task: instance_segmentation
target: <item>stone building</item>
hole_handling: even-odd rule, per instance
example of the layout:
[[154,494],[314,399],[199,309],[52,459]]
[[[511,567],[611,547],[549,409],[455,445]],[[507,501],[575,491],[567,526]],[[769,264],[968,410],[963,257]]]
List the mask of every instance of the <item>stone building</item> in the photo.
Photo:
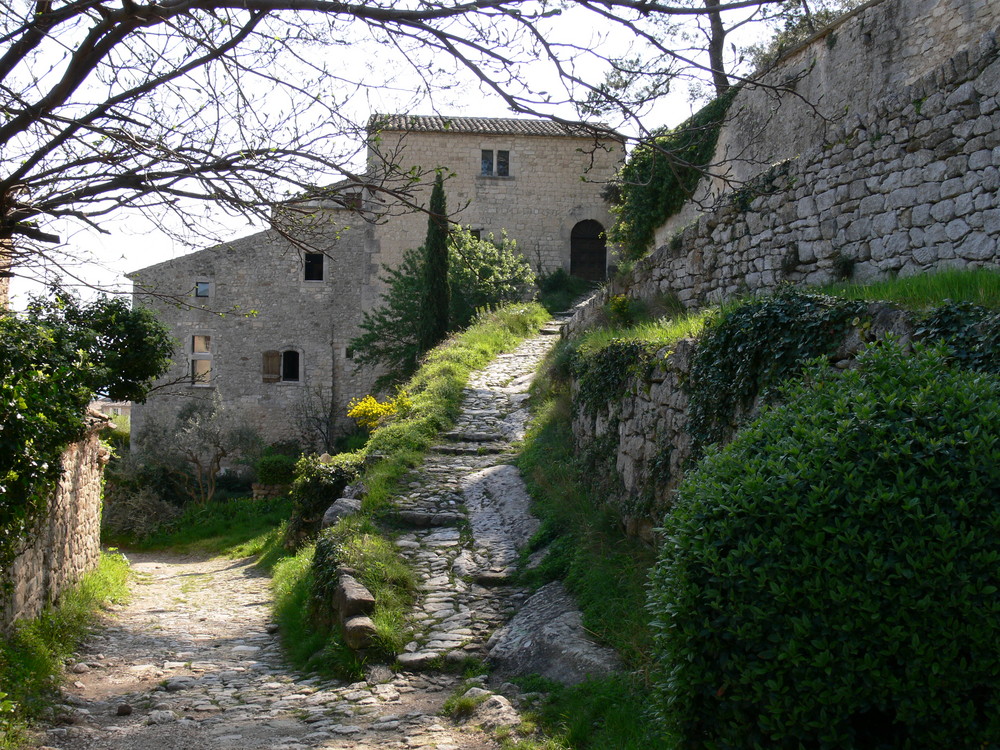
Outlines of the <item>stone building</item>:
[[[384,192],[341,184],[330,199],[297,204],[280,213],[282,231],[273,228],[130,273],[137,303],[150,306],[171,329],[179,343],[172,368],[147,403],[133,409],[132,428],[138,432],[151,420],[167,420],[192,399],[217,399],[269,441],[309,437],[317,423],[341,432],[352,425],[345,412],[350,399],[371,392],[375,372],[354,367],[349,342],[358,335],[363,312],[378,305],[383,291],[379,277],[384,266],[397,266],[406,250],[420,246],[426,232],[426,215],[388,203]],[[600,192],[623,158],[622,143],[597,139],[593,133],[539,120],[396,116],[374,116],[369,125],[367,184],[391,184],[394,175],[441,169],[446,176],[445,189],[452,220],[486,235],[507,230],[536,271],[551,272],[558,268],[589,279],[604,279],[609,262],[603,231],[612,221]],[[429,202],[430,179],[411,192],[416,206]]]

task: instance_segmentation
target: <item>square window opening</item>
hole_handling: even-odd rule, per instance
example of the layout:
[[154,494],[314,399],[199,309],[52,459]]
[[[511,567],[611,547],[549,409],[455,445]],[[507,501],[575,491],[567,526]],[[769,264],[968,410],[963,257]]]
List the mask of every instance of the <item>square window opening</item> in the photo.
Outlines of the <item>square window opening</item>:
[[305,253],[304,260],[304,280],[309,281],[322,281],[324,277],[324,257],[322,253]]
[[210,296],[211,288],[211,283],[207,281],[197,281],[195,284],[195,297],[202,298],[206,298]]

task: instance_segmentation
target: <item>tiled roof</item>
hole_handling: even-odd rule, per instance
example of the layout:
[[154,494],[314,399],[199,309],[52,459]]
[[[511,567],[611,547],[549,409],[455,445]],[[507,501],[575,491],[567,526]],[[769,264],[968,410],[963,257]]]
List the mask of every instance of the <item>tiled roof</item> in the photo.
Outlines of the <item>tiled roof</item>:
[[589,127],[569,126],[545,119],[485,118],[406,115],[376,115],[370,118],[368,128],[369,132],[381,130],[390,131],[456,133],[494,135],[553,136],[567,136],[586,137],[603,130],[607,127],[599,123],[594,123]]

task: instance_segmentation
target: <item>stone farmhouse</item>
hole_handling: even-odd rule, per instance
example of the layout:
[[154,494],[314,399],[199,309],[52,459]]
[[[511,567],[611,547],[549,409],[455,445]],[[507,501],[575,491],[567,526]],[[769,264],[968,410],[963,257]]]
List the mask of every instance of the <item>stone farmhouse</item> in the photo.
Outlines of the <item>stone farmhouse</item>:
[[[622,144],[545,120],[467,118],[398,115],[372,117],[368,129],[368,172],[363,183],[336,185],[329,199],[300,202],[277,216],[295,215],[294,241],[274,228],[132,272],[135,302],[150,307],[170,327],[178,343],[173,367],[147,402],[133,410],[132,424],[137,433],[152,420],[168,420],[193,399],[219,400],[269,441],[304,438],[306,419],[345,432],[353,423],[345,416],[349,401],[370,391],[377,372],[354,368],[349,342],[358,334],[363,312],[378,305],[384,290],[379,279],[383,266],[396,267],[406,250],[421,246],[426,232],[426,215],[400,206],[367,187],[408,171],[444,169],[446,193],[451,220],[486,235],[506,230],[535,269],[545,273],[561,268],[587,279],[604,280],[609,259],[603,231],[612,221],[600,191],[625,156]],[[415,205],[429,201],[430,184],[417,187]]]

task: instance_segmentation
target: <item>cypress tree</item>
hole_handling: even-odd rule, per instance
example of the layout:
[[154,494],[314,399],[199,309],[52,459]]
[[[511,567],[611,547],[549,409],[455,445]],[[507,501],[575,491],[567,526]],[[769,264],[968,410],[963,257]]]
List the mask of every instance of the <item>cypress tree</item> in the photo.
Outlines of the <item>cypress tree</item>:
[[420,321],[420,349],[425,352],[444,339],[448,332],[449,324],[450,291],[448,277],[448,220],[442,174],[438,170],[430,200],[427,235],[424,245],[423,290]]

